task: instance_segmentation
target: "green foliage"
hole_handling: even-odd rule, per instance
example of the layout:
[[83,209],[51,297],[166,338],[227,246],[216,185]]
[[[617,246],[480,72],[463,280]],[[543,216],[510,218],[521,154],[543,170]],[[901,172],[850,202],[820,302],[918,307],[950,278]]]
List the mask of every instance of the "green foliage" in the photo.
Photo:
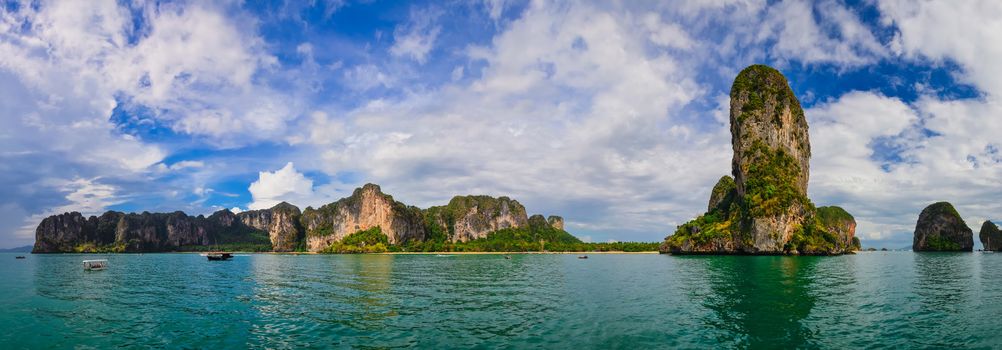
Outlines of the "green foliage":
[[799,189],[797,183],[801,170],[796,160],[782,150],[772,150],[760,141],[756,140],[744,156],[751,159],[747,164],[745,184],[745,199],[749,213],[753,217],[766,217],[781,214],[797,202],[807,208],[813,208],[813,204]]
[[722,176],[712,189],[710,200],[708,207],[708,211],[712,211],[717,210],[722,211],[726,211],[737,196],[737,188],[734,179],[730,176]]
[[861,250],[861,243],[858,237],[853,237],[852,240],[852,246],[853,250],[857,251]]
[[835,234],[825,229],[815,217],[808,217],[805,223],[796,229],[791,239],[783,249],[787,251],[797,250],[801,254],[819,254],[838,253],[842,251],[838,249],[839,243],[839,237]]
[[931,235],[926,238],[926,245],[925,250],[930,251],[957,251],[961,250],[961,246],[957,243],[938,235]]
[[352,254],[361,253],[378,253],[387,252],[389,244],[387,236],[381,232],[381,228],[377,226],[366,230],[358,231],[347,236],[339,242],[334,243],[322,251],[322,253]]
[[745,96],[747,97],[746,103],[742,105],[741,112],[737,119],[740,124],[747,119],[757,115],[766,118],[766,113],[771,111],[772,121],[777,124],[782,124],[782,112],[789,107],[797,120],[804,120],[803,112],[785,77],[776,69],[763,65],[752,65],[741,71],[733,83],[730,94],[731,100],[738,100]]
[[855,222],[854,217],[842,208],[837,206],[825,206],[816,208],[816,215],[821,224],[827,227],[834,227],[849,222]]
[[126,252],[126,243],[120,242],[104,245],[91,242],[85,242],[72,247],[73,248],[68,250],[75,253],[122,253]]
[[925,217],[949,216],[956,218],[962,225],[967,226],[965,222],[959,213],[951,203],[943,201],[945,202],[939,202],[932,204],[925,208],[920,216]]

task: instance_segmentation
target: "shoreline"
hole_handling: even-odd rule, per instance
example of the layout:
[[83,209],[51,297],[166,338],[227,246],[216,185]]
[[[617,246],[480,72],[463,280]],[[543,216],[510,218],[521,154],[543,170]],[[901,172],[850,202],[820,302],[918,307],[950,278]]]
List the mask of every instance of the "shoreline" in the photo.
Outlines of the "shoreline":
[[[239,251],[226,251],[226,253],[239,254],[260,254],[283,255],[512,255],[516,254],[527,255],[537,254],[541,255],[552,254],[660,254],[658,251],[645,251],[637,252],[615,251],[579,251],[557,252],[452,252],[447,251],[433,252],[392,252],[370,253],[358,253],[354,254],[348,253],[341,254],[337,253],[297,252],[261,252]],[[33,253],[17,253],[20,254],[49,255],[66,255],[70,254],[89,255],[129,255],[152,254],[206,254],[210,252],[198,251],[171,251],[167,252],[131,252],[127,253],[99,252],[90,253],[86,252]]]
[[541,255],[550,254],[658,254],[658,251],[627,252],[623,251],[569,251],[567,252],[395,252],[371,253],[369,254],[384,255],[508,255],[517,254],[528,255],[537,254]]

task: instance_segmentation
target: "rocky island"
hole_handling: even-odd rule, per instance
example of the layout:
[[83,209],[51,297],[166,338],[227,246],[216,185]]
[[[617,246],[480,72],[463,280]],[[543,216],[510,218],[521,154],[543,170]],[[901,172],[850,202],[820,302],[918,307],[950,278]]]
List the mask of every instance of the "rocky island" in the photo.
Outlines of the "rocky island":
[[985,251],[998,251],[1002,250],[1002,231],[1000,231],[997,225],[990,221],[985,220],[980,230],[979,237]]
[[920,214],[916,224],[913,242],[913,251],[973,251],[973,232],[967,225],[953,205],[948,202],[937,202],[926,207]]
[[109,211],[99,216],[85,217],[77,212],[54,215],[42,220],[36,230],[36,240],[32,253],[84,252],[146,252],[232,250],[248,251],[352,253],[398,251],[518,251],[542,250],[561,251],[584,250],[652,250],[657,247],[651,243],[586,244],[564,230],[564,220],[558,216],[527,215],[525,207],[517,201],[507,197],[473,196],[456,196],[446,205],[422,209],[402,203],[383,193],[378,185],[369,184],[354,190],[352,195],[321,207],[302,210],[291,204],[283,202],[271,208],[234,213],[224,208],[208,216],[190,216],[182,212],[162,213],[126,213]]
[[856,223],[852,215],[837,206],[816,208],[807,195],[809,172],[810,146],[807,123],[803,110],[785,78],[779,71],[764,65],[753,65],[742,70],[734,80],[730,93],[730,129],[732,137],[732,176],[723,176],[713,188],[706,213],[682,225],[662,243],[659,250],[663,253],[682,254],[781,254],[826,255],[849,253],[859,248],[859,240],[854,236]]

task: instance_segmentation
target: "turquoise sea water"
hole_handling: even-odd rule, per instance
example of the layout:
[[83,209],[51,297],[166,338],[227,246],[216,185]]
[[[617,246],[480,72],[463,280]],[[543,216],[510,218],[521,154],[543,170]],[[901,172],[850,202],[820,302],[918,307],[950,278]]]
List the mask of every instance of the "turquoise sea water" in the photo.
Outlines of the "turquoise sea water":
[[[838,257],[592,255],[585,261],[573,255],[515,255],[508,261],[502,255],[424,256],[378,255],[330,256],[244,255],[225,262],[210,262],[196,254],[96,255],[28,255],[26,260],[14,260],[15,254],[0,254],[0,343],[4,349],[154,347],[181,348],[392,348],[396,347],[445,348],[704,348],[708,347],[801,348],[989,348],[1002,346],[1002,254],[955,253],[870,252]],[[83,272],[80,261],[90,258],[108,258],[110,269],[97,272]]]

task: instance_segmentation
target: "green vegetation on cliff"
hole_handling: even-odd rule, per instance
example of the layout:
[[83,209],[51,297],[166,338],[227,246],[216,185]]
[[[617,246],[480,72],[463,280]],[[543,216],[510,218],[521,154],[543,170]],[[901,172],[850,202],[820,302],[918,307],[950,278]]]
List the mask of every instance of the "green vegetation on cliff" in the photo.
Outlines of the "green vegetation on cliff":
[[782,112],[788,105],[796,118],[805,119],[804,112],[782,73],[775,69],[766,65],[756,64],[742,70],[735,79],[732,85],[730,94],[731,100],[737,100],[747,94],[747,101],[742,107],[736,121],[740,123],[758,113],[764,116],[771,111],[772,121],[777,124],[781,123]]
[[950,240],[944,237],[936,235],[930,235],[926,240],[926,245],[924,250],[929,251],[956,251],[961,250],[961,246],[957,243]]
[[750,209],[749,214],[755,217],[766,217],[781,214],[795,204],[799,204],[805,208],[813,208],[813,204],[797,187],[797,178],[801,171],[795,159],[787,154],[782,150],[773,150],[766,146],[761,141],[756,141],[746,153],[746,157],[753,159],[746,170],[747,177],[744,184],[746,206]]
[[816,214],[818,219],[821,224],[827,227],[831,227],[850,221],[855,222],[854,217],[842,208],[837,206],[826,206],[816,208]]
[[955,218],[961,224],[967,226],[966,222],[964,221],[962,217],[956,209],[951,203],[943,201],[944,202],[937,202],[930,205],[923,210],[923,214],[932,217],[943,216]]
[[370,229],[356,232],[347,236],[339,242],[335,242],[321,252],[326,253],[337,253],[342,254],[365,253],[379,253],[388,251],[389,242],[387,237],[378,226]]
[[635,242],[585,243],[565,231],[556,229],[548,225],[537,225],[526,227],[504,229],[491,233],[486,237],[466,242],[450,242],[444,239],[408,242],[402,245],[390,245],[378,227],[355,233],[323,250],[322,253],[365,253],[394,252],[538,252],[543,251],[558,252],[581,251],[620,251],[631,252],[656,251],[659,243]]

